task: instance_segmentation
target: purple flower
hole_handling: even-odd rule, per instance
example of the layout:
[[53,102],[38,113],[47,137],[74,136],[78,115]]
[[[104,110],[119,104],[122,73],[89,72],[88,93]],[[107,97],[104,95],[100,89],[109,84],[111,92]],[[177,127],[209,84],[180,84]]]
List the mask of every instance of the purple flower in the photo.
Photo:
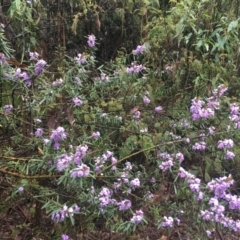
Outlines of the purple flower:
[[96,131],[98,132],[94,132],[93,131],[92,136],[94,139],[98,139],[100,136],[100,132]]
[[78,85],[81,85],[81,82],[80,78],[76,77],[75,76],[75,80]]
[[81,178],[89,175],[90,173],[90,169],[87,165],[83,164],[81,164],[81,165],[74,169],[73,169],[70,171],[71,177],[75,178],[76,177]]
[[22,77],[25,82],[26,86],[30,87],[32,83],[31,80],[31,79],[27,72],[22,72],[20,75],[21,79]]
[[24,186],[23,188],[22,186],[18,188],[18,192],[20,192],[24,191]]
[[159,168],[163,171],[165,172],[166,171],[169,169],[174,165],[173,161],[174,160],[170,158],[168,161],[165,161],[160,164],[162,165],[159,165]]
[[147,68],[142,65],[136,65],[136,64],[134,61],[132,64],[131,62],[131,67],[129,68],[128,66],[126,69],[126,73],[130,74],[137,73],[138,73],[146,69]]
[[79,106],[79,107],[83,105],[83,102],[77,97],[73,98],[72,100],[75,105],[75,106]]
[[206,230],[206,233],[208,237],[210,237],[212,233],[210,230]]
[[64,234],[60,237],[62,237],[62,240],[69,240],[69,236],[65,234]]
[[39,124],[43,121],[41,119],[34,119],[35,124]]
[[160,106],[159,106],[155,108],[155,112],[159,114],[160,113],[162,112],[163,108]]
[[175,156],[175,158],[179,160],[180,164],[183,160],[184,162],[184,155],[180,152],[178,152]]
[[232,103],[231,105],[230,103],[230,114],[233,115],[238,115],[239,113],[239,107],[236,103]]
[[44,133],[42,128],[37,128],[36,132],[35,133],[36,138],[37,137],[41,137],[43,134]]
[[75,59],[78,63],[83,64],[87,61],[86,60],[83,56],[82,54],[78,54],[76,58],[75,56]]
[[210,136],[211,135],[213,135],[215,130],[215,127],[211,126],[213,127],[210,127],[208,128]]
[[222,84],[218,86],[217,89],[216,88],[213,92],[213,94],[215,97],[219,97],[223,95],[228,89],[228,88],[223,85],[225,84]]
[[226,191],[232,184],[233,186],[234,181],[232,179],[231,175],[227,177],[216,178],[218,179],[213,180],[207,184],[207,188],[214,192],[215,198],[221,198],[225,197],[226,193]]
[[144,96],[143,99],[144,104],[147,105],[152,101],[146,96]]
[[143,53],[146,49],[145,45],[144,44],[142,45],[138,45],[136,49],[134,50],[133,51],[133,55],[137,55]]
[[40,55],[36,52],[30,52],[29,54],[30,60],[38,60],[39,56]]
[[56,222],[61,222],[65,220],[65,218],[71,216],[71,217],[75,214],[73,213],[79,212],[80,209],[75,207],[75,211],[72,207],[68,208],[65,204],[60,210],[52,214],[51,219]]
[[88,37],[88,41],[87,42],[89,47],[93,48],[95,45],[95,39],[96,39],[94,35],[89,35]]
[[139,119],[141,115],[141,112],[140,111],[136,111],[133,116],[134,119]]
[[109,78],[106,74],[102,73],[101,72],[100,80],[103,82],[107,82]]
[[213,96],[207,99],[207,106],[212,109],[219,109],[220,104],[218,100],[219,99],[217,99]]
[[144,214],[142,210],[137,210],[133,215],[133,216],[130,221],[130,222],[134,224],[138,224],[143,220]]
[[41,59],[42,60],[39,60],[36,64],[34,71],[35,71],[35,75],[37,76],[43,73],[43,69],[46,65],[47,64],[46,61],[45,61]]
[[100,207],[102,208],[106,206],[111,204],[115,204],[115,200],[111,199],[112,192],[107,188],[105,187],[104,186],[98,195],[98,198],[100,203]]
[[59,86],[63,84],[63,80],[61,77],[60,79],[56,79],[56,81],[52,82],[52,86],[57,87],[55,86]]
[[108,117],[107,113],[102,113],[101,116],[101,118],[107,119]]
[[227,150],[225,157],[226,160],[232,160],[235,156],[236,155],[232,152]]
[[124,200],[118,203],[119,209],[119,211],[123,211],[128,209],[131,208],[132,205],[130,200],[126,199],[127,200]]
[[126,162],[125,165],[124,171],[128,171],[127,172],[132,170],[132,164],[130,162]]
[[206,143],[204,142],[198,142],[194,144],[192,148],[194,149],[192,150],[197,150],[204,151],[206,148]]
[[6,115],[10,114],[13,109],[13,106],[11,105],[6,105],[3,107],[4,111],[5,116]]
[[234,144],[233,140],[231,139],[226,139],[224,140],[219,140],[218,143],[218,149],[222,149],[233,148]]
[[69,167],[69,166],[72,161],[72,157],[71,155],[63,154],[57,157],[57,161],[56,166],[57,166],[57,170],[60,172],[64,170]]
[[164,220],[161,225],[163,227],[173,227],[174,219],[172,217],[168,217],[164,216]]
[[4,54],[2,53],[0,53],[0,63],[1,65],[5,64],[6,60],[6,58]]
[[140,187],[140,180],[137,178],[136,178],[130,181],[130,183],[131,187],[136,188]]
[[59,149],[60,145],[60,141],[64,140],[65,138],[66,140],[67,134],[66,136],[65,129],[62,127],[58,127],[57,129],[52,131],[52,133],[50,137],[50,139],[54,141],[54,149]]
[[76,151],[74,155],[74,163],[78,165],[86,155],[87,154],[88,146],[86,145],[79,145],[76,149]]

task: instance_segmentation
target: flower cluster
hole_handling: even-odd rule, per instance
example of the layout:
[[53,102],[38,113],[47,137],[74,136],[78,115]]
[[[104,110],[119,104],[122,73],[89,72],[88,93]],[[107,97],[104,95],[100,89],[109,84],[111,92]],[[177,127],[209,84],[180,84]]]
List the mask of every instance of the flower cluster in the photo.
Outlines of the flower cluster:
[[142,65],[136,65],[136,64],[134,61],[132,64],[131,62],[131,67],[127,67],[126,69],[126,73],[131,74],[135,73],[139,73],[147,68]]
[[100,204],[100,209],[103,210],[103,208],[109,205],[113,205],[117,204],[117,201],[116,200],[111,198],[112,194],[112,192],[109,188],[103,187],[101,191],[100,191],[98,195],[98,199]]
[[152,101],[146,96],[144,96],[143,98],[143,102],[146,106],[147,105]]
[[132,204],[130,200],[126,199],[124,200],[122,200],[122,201],[118,203],[119,209],[119,211],[123,211],[128,209],[131,208]]
[[35,61],[37,61],[39,57],[39,54],[36,52],[30,52],[29,54],[30,60]]
[[204,151],[206,148],[206,142],[202,141],[200,142],[196,142],[192,147],[193,151],[194,150]]
[[13,106],[11,105],[5,105],[3,108],[5,116],[6,115],[10,114],[13,109]]
[[236,103],[232,103],[231,105],[230,103],[230,114],[229,118],[234,124],[235,128],[240,129],[240,120],[239,111],[239,107]]
[[134,224],[138,224],[142,222],[144,215],[143,211],[141,210],[137,210],[134,214],[133,212],[133,216],[130,221],[130,222]]
[[74,105],[79,107],[83,105],[83,104],[82,100],[77,97],[74,97],[72,100],[74,104]]
[[73,155],[74,163],[77,165],[79,165],[83,159],[86,155],[87,154],[88,146],[86,145],[80,145],[76,147],[76,150],[74,156]]
[[92,138],[97,139],[100,137],[100,132],[98,130],[97,132],[93,132],[92,134]]
[[57,87],[57,86],[61,86],[63,83],[63,79],[61,78],[57,79],[55,80],[57,81],[52,82],[52,86]]
[[56,222],[60,222],[64,221],[66,217],[73,217],[74,214],[80,211],[80,206],[79,208],[76,204],[74,207],[70,207],[70,208],[65,205],[60,210],[56,212],[51,215],[51,219]]
[[71,177],[75,178],[76,177],[80,178],[88,176],[90,173],[90,169],[86,164],[82,164],[80,165],[76,168],[72,169],[70,172]]
[[108,159],[109,160],[111,158],[113,158],[113,153],[109,151],[105,151],[107,152],[101,155],[103,156],[99,157],[98,157],[94,159],[95,165],[95,172],[99,172],[104,166],[104,165]]
[[88,38],[87,42],[89,47],[93,48],[95,45],[95,41],[96,37],[93,35],[89,35]]
[[78,54],[76,58],[75,56],[76,63],[77,62],[80,64],[85,64],[86,60],[86,58],[82,55],[84,54]]
[[38,76],[43,73],[43,70],[47,63],[45,62],[47,61],[45,61],[41,59],[42,60],[40,60],[36,63],[34,71],[36,76]]
[[165,171],[169,170],[175,163],[175,160],[177,160],[181,163],[184,159],[184,155],[180,152],[179,152],[176,154],[169,154],[166,152],[164,152],[157,155],[159,156],[157,157],[161,158],[162,162],[159,166],[160,169],[165,172]]
[[50,137],[50,139],[54,141],[54,149],[59,149],[60,147],[60,142],[65,139],[66,139],[67,135],[66,136],[65,129],[62,127],[58,127],[57,129],[52,131],[52,133]]
[[134,50],[133,51],[133,55],[138,55],[142,53],[146,50],[146,46],[144,44],[142,45],[138,45],[136,49]]
[[37,137],[41,137],[43,134],[44,133],[42,128],[37,128],[37,130],[35,132],[35,136]]
[[178,175],[181,179],[182,178],[186,179],[187,183],[189,184],[190,190],[194,193],[198,200],[202,200],[203,198],[203,193],[200,188],[201,180],[198,178],[197,178],[192,174],[188,172],[181,167],[179,169]]

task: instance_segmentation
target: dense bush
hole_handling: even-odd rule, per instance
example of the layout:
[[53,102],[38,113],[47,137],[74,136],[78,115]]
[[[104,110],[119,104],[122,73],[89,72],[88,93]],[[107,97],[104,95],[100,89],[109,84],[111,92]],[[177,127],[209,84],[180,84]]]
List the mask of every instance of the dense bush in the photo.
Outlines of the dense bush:
[[[101,49],[100,40],[92,34],[88,35],[80,51],[72,57],[62,52],[49,63],[40,57],[39,53],[29,49],[21,54],[26,63],[14,67],[9,59],[11,53],[6,38],[2,40],[3,49],[0,57],[2,93],[1,128],[6,144],[2,146],[3,154],[0,168],[1,172],[12,177],[12,198],[22,197],[38,203],[38,207],[44,209],[50,218],[62,226],[53,237],[58,238],[63,234],[62,239],[68,239],[67,234],[71,235],[70,224],[89,230],[96,228],[96,223],[100,221],[108,231],[116,231],[131,234],[137,229],[144,229],[150,226],[161,229],[163,233],[171,235],[171,230],[183,222],[189,224],[189,235],[196,235],[192,226],[197,225],[199,238],[204,239],[225,228],[238,233],[240,227],[238,218],[239,204],[238,189],[239,147],[239,113],[238,92],[235,88],[238,83],[237,61],[239,48],[238,31],[238,20],[230,5],[221,5],[221,9],[229,11],[225,17],[218,4],[215,14],[209,14],[209,1],[199,1],[183,0],[178,3],[171,1],[172,6],[167,13],[155,1],[137,5],[135,13],[145,17],[144,26],[145,40],[131,52],[118,51],[116,60],[101,64],[96,56]],[[36,209],[34,217],[40,221],[41,214]]]

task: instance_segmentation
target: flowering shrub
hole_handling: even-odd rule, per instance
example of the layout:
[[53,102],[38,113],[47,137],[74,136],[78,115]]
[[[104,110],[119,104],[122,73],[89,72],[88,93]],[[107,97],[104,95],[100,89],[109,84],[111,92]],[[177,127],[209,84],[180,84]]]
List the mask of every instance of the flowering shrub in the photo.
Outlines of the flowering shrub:
[[[28,140],[27,148],[36,149],[28,161],[16,163],[9,161],[1,165],[9,169],[9,174],[17,172],[21,178],[50,178],[51,187],[41,186],[40,181],[36,186],[27,180],[23,186],[16,186],[18,193],[31,195],[44,203],[43,208],[54,222],[58,223],[71,221],[71,223],[89,227],[100,216],[104,217],[106,226],[115,231],[130,233],[153,222],[156,228],[172,228],[184,221],[198,223],[201,219],[202,239],[209,237],[214,226],[240,232],[240,222],[234,213],[239,210],[239,196],[232,191],[234,181],[230,173],[225,176],[220,176],[225,171],[229,172],[228,164],[236,158],[236,144],[239,139],[239,104],[227,96],[228,89],[227,82],[215,87],[207,98],[194,97],[186,110],[177,114],[161,105],[150,82],[153,70],[139,61],[138,57],[148,52],[147,45],[139,45],[132,53],[131,57],[136,57],[135,61],[129,64],[124,64],[129,56],[122,56],[123,60],[109,66],[97,68],[94,52],[96,38],[93,34],[88,36],[86,51],[67,61],[63,72],[57,78],[45,61],[35,52],[29,54],[29,67],[25,70],[12,68],[7,64],[2,65],[5,76],[4,81],[14,88],[21,89],[22,98],[15,105],[10,102],[2,107],[2,120],[7,122],[12,131],[18,131],[17,138],[13,139],[16,147]],[[26,117],[22,122],[29,121],[29,128],[16,129],[18,113]],[[164,186],[169,188],[172,198],[162,199],[157,194]],[[70,239],[63,230],[61,239]],[[6,58],[1,54],[2,63]],[[189,203],[194,207],[189,209]],[[172,113],[173,117],[167,115]]]

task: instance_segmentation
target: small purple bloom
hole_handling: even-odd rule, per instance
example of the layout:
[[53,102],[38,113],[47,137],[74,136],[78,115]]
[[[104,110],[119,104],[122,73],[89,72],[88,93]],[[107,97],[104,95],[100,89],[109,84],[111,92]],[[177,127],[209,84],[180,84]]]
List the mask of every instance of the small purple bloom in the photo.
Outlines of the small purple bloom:
[[37,137],[41,137],[43,134],[43,129],[41,128],[37,128],[37,129],[35,133],[36,138]]
[[76,58],[75,56],[75,59],[78,63],[83,64],[87,61],[86,60],[83,56],[82,54],[78,54]]
[[52,135],[51,133],[50,139],[54,141],[54,149],[59,149],[60,145],[60,141],[64,140],[65,138],[66,140],[67,134],[66,136],[65,130],[64,128],[59,126],[57,129],[52,131]]
[[133,116],[134,119],[139,119],[141,115],[141,112],[140,111],[136,111]]
[[96,131],[98,132],[94,132],[93,131],[92,136],[94,139],[98,139],[100,136],[100,132]]
[[52,86],[57,87],[55,86],[59,86],[63,84],[63,80],[61,77],[60,79],[56,79],[56,81],[52,82]]
[[142,45],[138,45],[136,49],[134,50],[133,51],[133,55],[137,55],[142,53],[146,50],[146,46],[144,44]]
[[64,234],[60,237],[62,237],[62,240],[69,240],[69,236],[65,234]]
[[46,61],[45,61],[41,59],[42,60],[39,60],[36,64],[34,71],[35,71],[35,75],[37,76],[43,73],[43,69],[46,65],[47,64]]
[[206,143],[204,142],[198,142],[194,144],[192,148],[193,150],[197,150],[204,151],[206,148]]
[[75,105],[75,106],[79,106],[79,107],[83,105],[83,102],[77,97],[73,98],[72,100]]
[[137,178],[136,178],[130,181],[130,183],[131,187],[136,188],[140,187],[140,180]]
[[123,211],[128,209],[131,208],[132,205],[130,200],[126,199],[127,200],[124,200],[118,203],[119,209],[119,211]]
[[6,58],[4,54],[2,53],[0,53],[0,63],[1,65],[5,64],[6,60]]
[[174,164],[173,161],[174,160],[170,158],[168,161],[164,161],[160,164],[162,165],[159,165],[159,168],[164,172],[171,168]]
[[142,210],[137,210],[133,215],[133,216],[130,221],[130,222],[134,224],[138,224],[143,220],[144,214]]
[[4,111],[5,116],[6,115],[10,114],[13,109],[13,106],[11,105],[6,105],[3,107]]
[[162,112],[163,108],[160,106],[159,106],[155,108],[155,112],[159,114],[160,113]]
[[236,155],[232,152],[227,150],[225,157],[226,160],[232,160],[235,156]]
[[63,154],[59,156],[58,157],[56,165],[58,171],[60,172],[64,170],[69,167],[69,166],[72,161],[72,156],[70,156],[66,154]]
[[163,227],[173,227],[174,219],[172,217],[168,217],[164,216],[164,220],[161,225]]
[[24,186],[23,188],[22,186],[18,188],[18,192],[23,192],[24,190]]
[[81,165],[74,169],[73,169],[70,171],[71,177],[75,178],[76,177],[81,178],[89,175],[90,173],[90,169],[87,165],[83,164],[81,164]]
[[233,148],[234,144],[233,140],[231,139],[225,139],[223,140],[219,140],[218,143],[218,149],[222,149]]
[[144,104],[147,105],[152,101],[146,96],[144,96],[143,99]]
[[40,55],[36,52],[30,52],[29,54],[30,60],[38,60],[39,56]]
[[89,35],[88,37],[88,41],[87,42],[89,47],[93,48],[95,45],[95,41],[96,37],[93,35]]

